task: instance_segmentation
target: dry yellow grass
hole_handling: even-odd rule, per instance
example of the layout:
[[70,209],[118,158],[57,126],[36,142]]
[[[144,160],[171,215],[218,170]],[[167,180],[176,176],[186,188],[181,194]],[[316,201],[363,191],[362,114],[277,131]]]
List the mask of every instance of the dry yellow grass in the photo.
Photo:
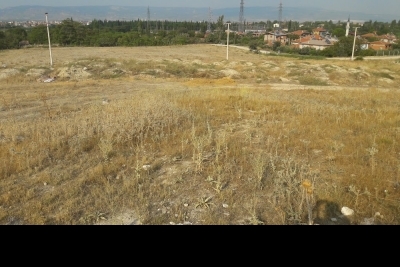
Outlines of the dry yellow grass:
[[[7,69],[17,69],[19,74],[0,79],[0,224],[76,224],[117,223],[168,224],[172,223],[211,224],[288,224],[307,223],[310,216],[318,224],[359,224],[374,216],[375,223],[399,224],[400,128],[398,65],[394,61],[362,62],[308,60],[274,57],[237,51],[226,62],[223,48],[203,45],[159,48],[57,48],[53,51],[56,64],[51,71],[41,59],[48,50],[32,49],[1,52],[1,63],[7,65]],[[81,70],[85,67],[91,76],[60,77],[51,83],[36,82],[37,77],[25,76],[28,70],[39,64],[51,75],[58,75],[60,68]],[[313,78],[327,77],[327,85],[312,84],[300,85],[297,76],[288,74],[294,71]],[[355,215],[350,218],[341,218],[339,210],[344,206],[354,209]],[[232,77],[226,76],[222,70],[236,70],[239,74]],[[108,70],[124,70],[112,77],[102,72]],[[208,73],[208,79],[199,75],[198,67]],[[369,78],[356,80],[355,75],[364,75]],[[111,100],[103,105],[103,97]]]

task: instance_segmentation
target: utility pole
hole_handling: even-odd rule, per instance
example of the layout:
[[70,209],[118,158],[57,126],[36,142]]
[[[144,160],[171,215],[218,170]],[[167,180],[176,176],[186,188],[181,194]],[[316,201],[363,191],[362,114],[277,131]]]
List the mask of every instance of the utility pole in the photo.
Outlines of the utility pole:
[[45,13],[46,19],[47,30],[48,38],[49,45],[50,59],[50,64],[51,68],[53,66],[52,57],[51,47],[50,36],[49,31],[48,20],[47,16],[48,14],[47,12]]
[[230,28],[231,23],[225,23],[228,27],[227,42],[227,54],[226,59],[229,60],[229,42]]
[[353,44],[352,55],[351,60],[353,61],[354,60],[354,56],[355,44],[356,40],[357,28],[358,28],[360,27],[355,27],[354,41]]

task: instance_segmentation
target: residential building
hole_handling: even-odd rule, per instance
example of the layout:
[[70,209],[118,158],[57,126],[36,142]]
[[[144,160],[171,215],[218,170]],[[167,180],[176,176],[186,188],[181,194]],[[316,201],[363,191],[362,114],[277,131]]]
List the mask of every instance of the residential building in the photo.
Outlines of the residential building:
[[311,33],[305,30],[296,30],[298,31],[291,32],[290,35],[295,35],[299,37],[297,38],[302,38],[308,36],[312,35],[311,34]]
[[392,44],[390,43],[385,42],[381,41],[374,41],[376,42],[372,42],[368,43],[368,48],[375,50],[388,50],[392,48]]
[[287,45],[286,44],[288,40],[287,33],[284,32],[280,30],[276,30],[274,31],[268,32],[268,33],[264,35],[264,42],[270,45],[271,45],[275,42],[280,42],[282,46],[283,45]]
[[318,28],[313,29],[312,34],[314,35],[318,35],[323,36],[327,33],[327,29],[326,31],[325,29],[321,27],[316,27]]
[[338,41],[338,39],[334,37],[328,37],[321,39],[311,38],[307,41],[299,42],[298,44],[298,48],[300,49],[307,48],[312,48],[318,50],[323,50],[331,46],[336,42]]

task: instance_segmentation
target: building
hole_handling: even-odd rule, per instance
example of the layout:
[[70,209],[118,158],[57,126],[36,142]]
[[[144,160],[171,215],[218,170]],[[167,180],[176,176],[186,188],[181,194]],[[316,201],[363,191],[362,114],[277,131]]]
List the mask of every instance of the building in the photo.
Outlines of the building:
[[300,33],[300,31],[294,32],[290,34],[294,35],[298,35],[296,36],[303,35],[299,38],[291,41],[291,45],[295,48],[301,49],[306,48],[312,48],[318,50],[323,50],[331,46],[336,42],[338,41],[338,38],[334,37],[331,36],[329,32],[322,28],[317,28],[313,30],[313,34],[310,34],[304,31]]
[[264,42],[268,44],[268,45],[272,45],[275,42],[280,42],[282,46],[283,45],[287,45],[286,44],[288,41],[287,33],[284,32],[279,30],[275,30],[275,31],[268,32],[268,33],[264,35]]
[[252,36],[255,37],[261,37],[259,36],[264,35],[266,34],[266,30],[260,30],[246,29],[245,32],[245,34],[252,33]]
[[323,29],[325,28],[319,27],[314,29],[313,29],[312,33],[313,35],[317,35],[324,36],[327,32],[327,30]]
[[[369,33],[361,35],[361,37],[364,41],[362,47],[362,49],[385,50],[389,50],[392,49],[392,45],[397,43],[397,39],[395,35],[391,34],[377,35],[375,31],[374,33]],[[369,38],[370,42],[368,42],[367,38],[368,40]],[[376,40],[374,41],[371,40]]]
[[390,43],[385,42],[381,41],[376,41],[368,43],[368,48],[375,50],[388,50],[392,48],[392,44]]
[[350,16],[349,16],[346,27],[346,32],[345,36],[348,37],[350,28]]
[[318,50],[323,50],[331,46],[336,42],[338,41],[338,39],[333,37],[325,37],[327,38],[319,39],[311,38],[307,41],[300,42],[298,43],[298,47],[299,49],[308,48],[312,48]]
[[295,35],[299,38],[303,38],[311,35],[311,33],[305,30],[299,30],[289,33],[291,35]]

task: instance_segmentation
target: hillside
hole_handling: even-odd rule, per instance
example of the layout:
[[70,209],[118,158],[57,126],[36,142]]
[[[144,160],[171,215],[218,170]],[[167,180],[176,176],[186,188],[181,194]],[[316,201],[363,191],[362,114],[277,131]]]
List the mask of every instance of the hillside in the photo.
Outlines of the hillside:
[[[53,52],[53,68],[49,67],[49,51],[45,47],[0,51],[0,224],[194,224],[349,224],[400,224],[399,144],[400,124],[399,110],[400,62],[398,58],[358,61],[323,59],[257,54],[232,47],[226,61],[226,47],[209,45],[192,45],[188,46],[117,48],[54,47]],[[343,207],[349,207],[355,214],[343,215]]]

